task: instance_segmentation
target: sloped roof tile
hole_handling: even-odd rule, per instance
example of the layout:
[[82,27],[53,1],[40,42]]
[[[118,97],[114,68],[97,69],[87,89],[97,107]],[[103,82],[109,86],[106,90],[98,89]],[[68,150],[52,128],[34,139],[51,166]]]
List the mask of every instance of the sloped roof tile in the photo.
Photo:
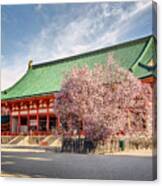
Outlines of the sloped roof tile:
[[1,95],[2,100],[22,98],[23,97],[27,97],[39,95],[46,94],[62,90],[61,89],[61,85],[64,78],[65,74],[70,72],[72,68],[76,66],[81,67],[85,65],[85,64],[89,66],[89,68],[93,68],[94,64],[103,64],[107,62],[108,56],[112,52],[117,63],[119,63],[123,68],[128,69],[133,71],[136,76],[141,78],[149,75],[153,75],[154,72],[141,67],[138,62],[139,58],[142,63],[146,64],[147,60],[151,60],[155,52],[156,54],[156,45],[154,36],[149,36],[144,38],[143,38],[113,46],[82,54],[70,57],[49,62],[35,65],[33,65],[31,69],[30,67],[21,79],[18,82],[8,89],[2,92]]

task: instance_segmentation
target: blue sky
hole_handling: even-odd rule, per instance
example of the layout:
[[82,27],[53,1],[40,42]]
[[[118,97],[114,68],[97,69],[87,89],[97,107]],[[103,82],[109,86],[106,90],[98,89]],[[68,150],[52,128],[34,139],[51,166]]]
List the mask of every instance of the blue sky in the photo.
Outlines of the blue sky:
[[36,63],[47,61],[72,55],[93,50],[99,48],[101,48],[148,35],[152,34],[152,7],[151,1],[130,2],[121,2],[91,3],[84,3],[48,4],[24,5],[3,5],[1,9],[1,23],[2,27],[1,42],[2,46],[1,51],[1,65],[2,69],[1,74],[2,75],[1,82],[1,88],[4,89],[10,86],[18,80],[26,71],[28,62],[31,59]]

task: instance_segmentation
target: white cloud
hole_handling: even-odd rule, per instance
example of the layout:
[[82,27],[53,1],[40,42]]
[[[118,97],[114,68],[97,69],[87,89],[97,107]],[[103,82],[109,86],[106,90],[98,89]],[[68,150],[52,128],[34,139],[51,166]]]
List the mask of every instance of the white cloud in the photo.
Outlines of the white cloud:
[[[25,56],[17,55],[18,56],[14,56],[12,65],[9,65],[6,67],[1,68],[1,89],[3,90],[10,87],[12,85],[16,83],[23,75],[26,71],[28,67],[27,65],[28,63],[22,63],[23,60],[23,62],[27,62],[27,61],[29,58]],[[6,61],[6,60],[4,56],[2,57],[3,61],[1,61],[2,66],[4,64],[8,64],[12,61]]]
[[43,4],[37,4],[39,5],[35,5],[35,9],[38,13],[39,12],[42,10],[43,6]]
[[[64,26],[57,25],[54,21],[49,23],[48,27],[43,28],[37,36],[26,44],[25,44],[28,49],[29,47],[29,52],[23,56],[19,53],[15,54],[13,61],[13,66],[2,69],[2,89],[6,88],[11,85],[19,79],[27,68],[27,60],[33,59],[34,63],[51,60],[80,53],[85,52],[110,45],[115,44],[119,41],[120,36],[129,29],[129,25],[136,14],[148,7],[151,3],[151,1],[140,1],[135,4],[135,7],[132,11],[125,9],[121,6],[116,8],[112,8],[109,4],[105,3],[95,7],[89,10],[86,14],[76,18],[72,21],[68,23]],[[42,11],[42,5],[35,6],[36,11]],[[56,34],[56,29],[60,30]],[[110,21],[107,23],[108,18]]]
[[150,6],[151,6],[152,2],[153,1],[147,0],[148,1],[144,0],[146,1],[138,1],[136,4],[136,10],[131,13],[129,17],[131,17],[137,14]]
[[[7,68],[3,68],[1,71],[1,78],[2,76],[1,82],[1,86],[2,90],[3,90],[9,87],[18,81],[23,74],[24,74],[26,70],[26,66],[24,69],[24,66],[18,66],[17,68],[17,64],[15,67]],[[12,69],[15,68],[15,70]]]

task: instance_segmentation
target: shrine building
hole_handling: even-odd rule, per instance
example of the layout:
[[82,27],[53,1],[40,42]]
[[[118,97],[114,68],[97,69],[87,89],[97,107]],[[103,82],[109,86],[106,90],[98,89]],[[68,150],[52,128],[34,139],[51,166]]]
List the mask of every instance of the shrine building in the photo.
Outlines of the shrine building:
[[50,134],[54,128],[55,130],[59,123],[59,118],[56,114],[53,108],[54,103],[56,94],[61,90],[61,85],[64,78],[65,74],[69,73],[74,66],[81,67],[86,64],[89,68],[93,68],[94,64],[102,64],[107,63],[108,55],[112,53],[117,63],[122,67],[129,70],[138,78],[144,83],[149,83],[153,88],[156,83],[156,71],[157,67],[156,60],[156,38],[152,35],[146,37],[112,46],[85,53],[48,62],[37,64],[32,64],[32,61],[29,62],[28,67],[26,72],[14,85],[7,89],[1,92],[1,135],[17,135],[22,133],[27,134],[32,131],[38,134]]

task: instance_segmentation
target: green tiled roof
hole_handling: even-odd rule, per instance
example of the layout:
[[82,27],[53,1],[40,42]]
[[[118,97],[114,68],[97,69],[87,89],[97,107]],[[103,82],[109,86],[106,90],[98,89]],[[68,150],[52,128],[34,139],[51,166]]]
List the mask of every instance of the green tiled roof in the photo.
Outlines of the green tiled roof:
[[147,67],[147,63],[149,63],[152,58],[156,63],[156,57],[157,59],[156,52],[156,48],[155,39],[152,37],[151,37],[148,42],[146,47],[145,48],[143,52],[136,62],[132,67],[131,69],[132,71],[137,77],[142,78],[147,76],[152,75],[156,76],[156,69],[154,67],[150,68]]
[[[149,36],[144,38],[124,43],[110,47],[105,48],[75,56],[70,57],[49,62],[40,64],[33,65],[32,68],[29,68],[26,73],[18,82],[8,89],[2,92],[1,96],[2,100],[13,99],[24,97],[36,96],[37,95],[47,94],[53,92],[60,91],[62,82],[66,73],[70,72],[74,66],[83,67],[86,63],[91,69],[96,64],[103,64],[107,62],[108,54],[112,53],[117,62],[123,67],[132,71],[136,76],[140,78],[151,75],[155,75],[155,69],[151,70],[147,68],[147,64],[153,57],[155,60],[156,50],[156,40],[153,36]],[[144,64],[145,66],[140,65]]]

